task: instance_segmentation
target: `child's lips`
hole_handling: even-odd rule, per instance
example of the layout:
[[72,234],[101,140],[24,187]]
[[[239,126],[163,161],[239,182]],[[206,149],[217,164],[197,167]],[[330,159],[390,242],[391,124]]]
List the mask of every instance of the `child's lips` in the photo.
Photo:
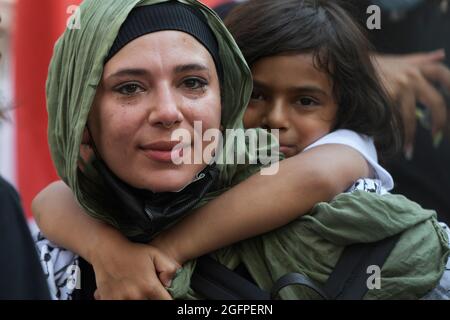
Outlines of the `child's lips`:
[[296,154],[296,146],[294,145],[280,144],[280,152],[284,154],[286,155],[284,156],[292,156]]

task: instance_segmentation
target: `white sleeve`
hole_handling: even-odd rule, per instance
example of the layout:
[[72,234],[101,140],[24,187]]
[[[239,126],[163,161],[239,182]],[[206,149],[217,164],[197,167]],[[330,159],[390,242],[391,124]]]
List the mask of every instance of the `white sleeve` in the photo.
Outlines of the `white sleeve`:
[[389,172],[378,163],[377,152],[372,138],[362,134],[359,134],[353,131],[345,129],[339,129],[326,135],[304,149],[304,151],[320,145],[329,144],[342,144],[353,148],[363,155],[366,160],[372,167],[375,174],[375,178],[380,180],[384,189],[388,191],[393,189],[394,185],[393,179]]

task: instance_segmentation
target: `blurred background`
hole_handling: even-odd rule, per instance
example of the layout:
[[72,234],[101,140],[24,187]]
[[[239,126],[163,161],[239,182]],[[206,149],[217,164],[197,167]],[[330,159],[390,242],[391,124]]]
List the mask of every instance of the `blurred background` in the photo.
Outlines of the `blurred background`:
[[[10,44],[11,42],[11,27],[15,2],[14,0],[0,0],[0,52],[2,56],[0,59],[0,108],[5,109],[12,104],[12,86],[11,88],[12,76],[11,71],[12,65]],[[0,173],[10,181],[14,181],[14,170],[11,156],[12,140],[12,123],[4,123],[0,125]],[[7,115],[11,116],[11,112]]]

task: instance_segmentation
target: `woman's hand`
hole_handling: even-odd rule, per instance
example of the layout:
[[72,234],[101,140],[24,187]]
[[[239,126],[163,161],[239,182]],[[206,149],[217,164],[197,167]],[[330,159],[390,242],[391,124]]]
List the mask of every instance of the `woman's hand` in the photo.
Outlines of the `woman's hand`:
[[117,300],[121,299],[138,300],[146,299],[159,300],[168,300],[172,299],[170,295],[165,288],[170,287],[171,281],[176,272],[180,267],[180,265],[156,248],[149,245],[139,244],[133,243],[124,238],[116,238],[98,246],[98,252],[92,256],[91,260],[96,276],[97,289],[95,293],[95,299],[108,300]]

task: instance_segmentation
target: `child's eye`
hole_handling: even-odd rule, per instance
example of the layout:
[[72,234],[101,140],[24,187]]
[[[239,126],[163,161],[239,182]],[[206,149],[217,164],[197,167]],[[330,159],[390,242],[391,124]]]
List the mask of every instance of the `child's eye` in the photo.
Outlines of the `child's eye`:
[[260,93],[253,91],[251,95],[251,99],[254,100],[259,100],[261,101],[265,99],[264,95]]
[[143,91],[144,90],[140,85],[133,83],[129,83],[131,84],[126,84],[117,88],[116,91],[120,93],[121,94],[128,96],[131,96],[138,93]]
[[205,88],[208,84],[208,82],[202,79],[196,78],[188,78],[183,81],[183,85],[187,88],[192,90],[196,90]]
[[302,97],[295,102],[303,106],[314,106],[318,104],[314,99],[307,97]]

